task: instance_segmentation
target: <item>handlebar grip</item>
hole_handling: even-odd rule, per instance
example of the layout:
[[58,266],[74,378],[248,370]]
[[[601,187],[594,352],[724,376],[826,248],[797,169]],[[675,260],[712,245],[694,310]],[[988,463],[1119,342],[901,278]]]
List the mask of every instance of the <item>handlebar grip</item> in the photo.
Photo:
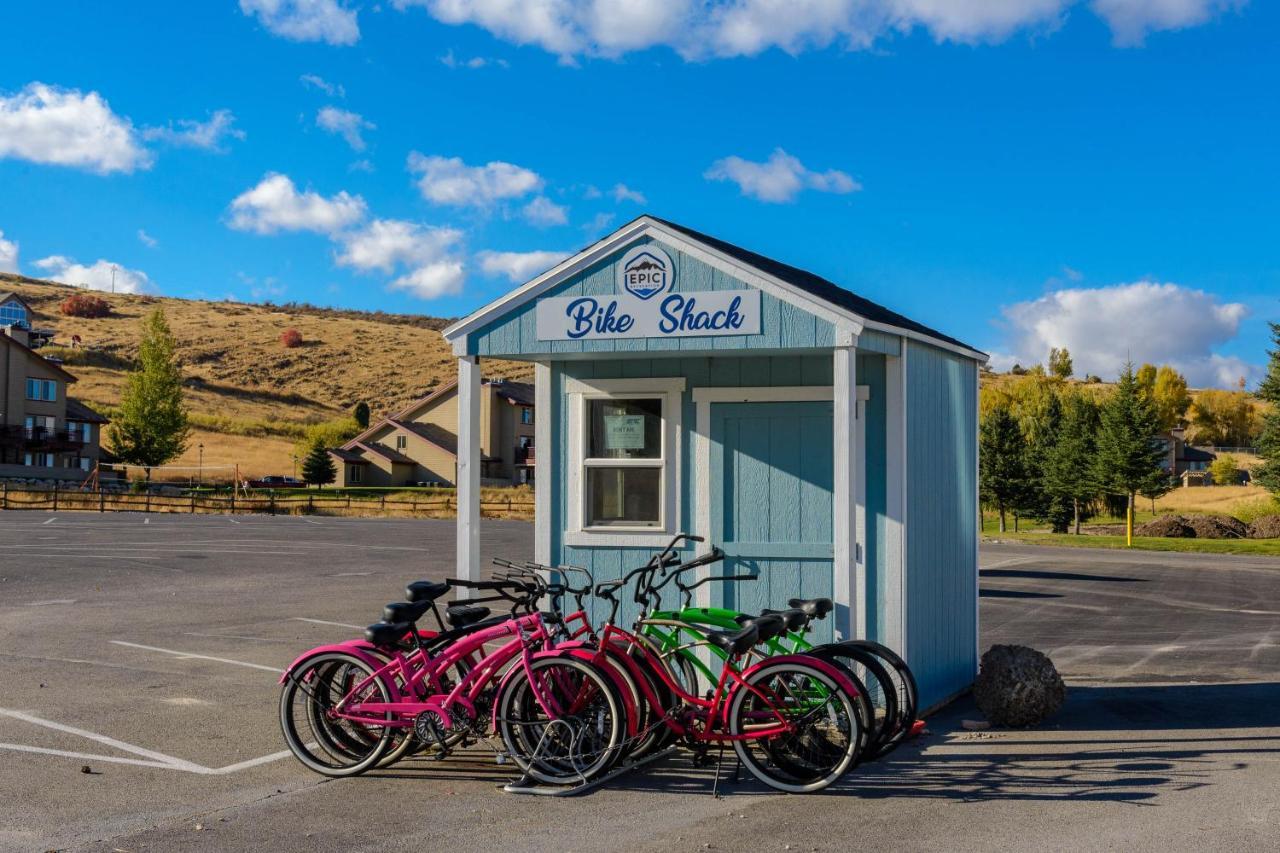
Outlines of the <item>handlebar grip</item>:
[[705,537],[701,536],[691,535],[686,535],[685,537],[686,541],[701,543],[705,542]]

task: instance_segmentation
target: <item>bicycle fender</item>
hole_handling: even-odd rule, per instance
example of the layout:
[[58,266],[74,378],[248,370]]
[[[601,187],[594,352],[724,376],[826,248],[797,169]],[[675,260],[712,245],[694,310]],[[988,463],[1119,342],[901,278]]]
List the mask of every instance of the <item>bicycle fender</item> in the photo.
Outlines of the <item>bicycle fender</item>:
[[833,679],[841,688],[854,697],[861,695],[861,691],[856,686],[841,669],[819,658],[810,655],[801,654],[797,655],[779,655],[767,658],[754,664],[742,673],[744,680],[762,667],[783,662],[808,665],[822,672]]
[[384,666],[384,662],[380,661],[365,653],[364,649],[349,641],[341,643],[330,644],[312,648],[298,657],[283,671],[278,683],[283,684],[300,665],[311,658],[320,654],[334,652],[347,654],[360,660],[376,672]]
[[[517,663],[509,667],[502,677],[493,695],[494,699],[491,714],[491,722],[492,730],[496,730],[498,723],[498,703],[497,698],[507,686],[517,673],[523,670],[523,664]],[[533,653],[530,657],[531,661],[549,657],[563,656],[563,650],[556,648]]]

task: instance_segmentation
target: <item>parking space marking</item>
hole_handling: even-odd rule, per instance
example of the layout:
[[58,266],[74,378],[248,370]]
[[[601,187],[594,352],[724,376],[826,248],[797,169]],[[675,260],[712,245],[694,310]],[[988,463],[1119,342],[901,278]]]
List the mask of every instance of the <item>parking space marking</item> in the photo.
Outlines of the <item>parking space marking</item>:
[[359,630],[363,630],[365,626],[361,626],[345,623],[317,619],[298,617],[292,617],[292,621],[301,621],[309,623],[348,628]]
[[182,659],[196,659],[213,661],[276,673],[284,672],[280,668],[196,653],[155,647],[123,641],[112,640],[108,642],[116,645],[167,654]]
[[50,518],[41,524],[46,525],[53,523],[56,519],[56,516]]
[[49,600],[45,600],[30,602],[28,602],[26,606],[36,607],[40,606],[61,605],[73,604],[77,601],[73,599],[51,599]]
[[13,743],[0,742],[0,749],[38,754],[42,754],[86,760],[182,771],[200,775],[226,775],[282,759],[292,754],[287,750],[281,751],[239,762],[219,768],[212,768],[123,742],[107,736],[48,720],[20,711],[0,708],[0,715],[9,717],[64,733],[81,737],[140,757],[130,758],[100,754],[93,754]]

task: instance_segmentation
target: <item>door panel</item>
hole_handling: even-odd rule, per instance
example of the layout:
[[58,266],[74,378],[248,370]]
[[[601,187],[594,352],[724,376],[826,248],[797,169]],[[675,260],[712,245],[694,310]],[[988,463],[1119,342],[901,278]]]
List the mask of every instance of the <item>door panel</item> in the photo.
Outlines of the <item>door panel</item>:
[[828,402],[711,404],[710,492],[713,542],[725,550],[727,558],[718,570],[722,574],[754,574],[756,581],[712,586],[712,603],[754,612],[766,607],[783,607],[789,597],[830,596],[832,589],[832,519],[833,455],[832,404]]

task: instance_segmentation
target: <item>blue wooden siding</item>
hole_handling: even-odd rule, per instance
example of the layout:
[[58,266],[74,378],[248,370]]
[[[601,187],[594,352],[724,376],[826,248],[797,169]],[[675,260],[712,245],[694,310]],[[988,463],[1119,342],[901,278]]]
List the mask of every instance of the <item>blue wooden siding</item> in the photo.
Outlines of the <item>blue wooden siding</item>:
[[896,356],[900,355],[901,338],[894,334],[871,329],[864,329],[858,338],[858,351],[866,353],[876,353]]
[[913,341],[907,345],[906,407],[907,429],[907,566],[905,590],[907,606],[907,657],[919,682],[923,709],[971,685],[976,671],[976,485],[975,481],[976,375],[974,361]]
[[[698,387],[783,386],[831,386],[833,379],[833,359],[830,354],[773,356],[642,358],[553,361],[551,367],[552,391],[552,448],[539,454],[550,463],[540,468],[540,476],[553,487],[551,535],[552,560],[590,568],[601,581],[621,576],[622,571],[644,563],[652,549],[566,546],[562,543],[568,502],[564,474],[569,463],[563,437],[567,435],[566,377],[581,379],[683,376],[688,381],[682,404],[680,530],[691,530],[695,524],[697,484],[692,445],[697,415],[691,392]],[[867,539],[864,544],[868,569],[869,601],[877,604],[868,608],[870,637],[882,639],[885,554],[879,544],[885,534],[885,359],[878,354],[857,355],[858,384],[869,385],[871,397],[866,406],[866,461]],[[794,595],[830,595],[831,585],[829,577],[820,591],[816,585],[804,584]],[[634,617],[635,608],[629,602],[622,611],[625,625]],[[785,595],[782,599],[756,605],[777,607],[785,604]]]
[[[533,356],[542,354],[686,352],[829,348],[834,345],[834,330],[832,324],[768,294],[761,294],[761,334],[714,337],[690,337],[662,339],[539,341],[536,334],[536,299],[468,335],[468,354],[484,356]],[[676,271],[672,292],[691,292],[752,289],[748,284],[665,244],[661,244],[671,257]],[[627,250],[636,245],[652,241],[645,237],[621,248],[542,296],[614,295],[617,291],[615,267]]]

